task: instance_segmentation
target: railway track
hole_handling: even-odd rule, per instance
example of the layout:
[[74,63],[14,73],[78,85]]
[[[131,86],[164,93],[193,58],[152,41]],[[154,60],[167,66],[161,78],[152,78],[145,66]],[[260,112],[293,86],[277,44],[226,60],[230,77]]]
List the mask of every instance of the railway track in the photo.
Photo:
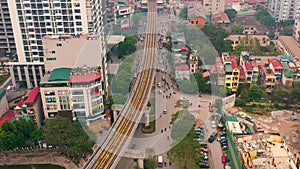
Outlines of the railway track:
[[133,135],[136,124],[143,110],[146,105],[151,89],[154,79],[155,70],[154,65],[154,60],[156,49],[156,8],[156,0],[150,0],[148,4],[148,14],[147,18],[148,22],[147,29],[146,41],[143,58],[143,69],[137,77],[137,81],[133,87],[132,92],[122,111],[105,140],[93,154],[89,160],[83,168],[88,169],[107,169],[112,168],[113,165],[118,162],[122,153],[126,147],[126,143],[128,143],[128,139]]

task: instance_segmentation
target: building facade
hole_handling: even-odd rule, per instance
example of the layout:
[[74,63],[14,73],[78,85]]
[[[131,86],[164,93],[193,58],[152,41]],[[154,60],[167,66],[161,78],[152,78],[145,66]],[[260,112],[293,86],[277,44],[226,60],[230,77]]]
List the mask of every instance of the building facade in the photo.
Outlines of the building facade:
[[16,53],[16,49],[13,31],[12,25],[10,17],[10,11],[8,7],[8,1],[10,0],[1,0],[0,3],[0,56],[14,56]]
[[297,19],[300,15],[300,1],[296,0],[269,0],[268,5],[268,10],[270,14],[274,17],[277,22],[281,21]]
[[4,89],[0,89],[0,117],[2,117],[6,112],[9,108],[8,102],[6,96],[6,90]]
[[205,9],[206,13],[206,15],[212,16],[211,15],[215,12],[224,12],[225,8],[225,0],[203,0],[203,5]]
[[37,87],[40,80],[40,76],[44,76],[44,53],[42,39],[45,35],[64,35],[66,34],[76,36],[83,33],[92,33],[100,36],[101,38],[103,52],[105,53],[105,39],[103,31],[103,22],[102,1],[94,0],[74,0],[70,1],[62,0],[55,0],[51,1],[47,0],[26,0],[22,1],[16,0],[8,0],[8,8],[10,12],[10,19],[13,26],[14,37],[17,51],[17,62],[10,62],[11,67],[12,79],[13,84],[16,86],[22,85],[28,88]]
[[293,31],[293,36],[298,43],[300,43],[300,19],[296,19],[294,24]]
[[84,121],[88,124],[93,121],[98,119],[105,118],[105,115],[103,101],[103,95],[104,91],[101,82],[101,69],[98,67],[84,67],[80,68],[57,68],[50,72],[47,72],[41,82],[41,96],[43,104],[44,114],[45,118],[51,118],[60,115],[65,112],[69,113],[71,117]]

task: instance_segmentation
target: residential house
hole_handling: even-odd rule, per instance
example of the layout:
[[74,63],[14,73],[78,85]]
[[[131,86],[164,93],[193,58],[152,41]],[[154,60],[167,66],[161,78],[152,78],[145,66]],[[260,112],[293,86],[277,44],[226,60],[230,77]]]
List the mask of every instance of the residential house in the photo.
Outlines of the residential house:
[[230,35],[227,37],[223,39],[226,40],[230,40],[234,43],[232,43],[232,46],[235,50],[235,47],[241,44],[245,45],[243,46],[248,46],[252,44],[248,43],[248,41],[252,40],[250,39],[255,39],[259,42],[260,46],[268,46],[270,44],[270,40],[268,36],[264,35]]
[[239,78],[239,83],[241,84],[246,82],[246,78],[245,73],[243,67],[239,66],[240,75]]
[[238,12],[242,11],[255,10],[258,5],[259,5],[263,7],[264,7],[266,3],[265,4],[265,0],[226,0],[225,3],[225,9],[234,9]]
[[186,64],[179,64],[175,65],[175,79],[178,80],[190,80],[190,70],[188,65]]
[[284,69],[281,62],[280,62],[278,58],[270,58],[268,59],[269,67],[272,71],[273,71],[277,81],[280,81],[282,76],[282,73]]
[[246,83],[251,84],[252,84],[253,70],[252,66],[249,61],[250,59],[249,53],[245,51],[242,51],[240,55],[240,63],[239,65],[243,68],[245,73]]
[[205,13],[206,12],[205,14],[208,16],[210,16],[215,12],[224,12],[225,8],[225,0],[203,0],[203,5],[205,9]]
[[188,59],[189,69],[190,67],[190,72],[193,74],[197,72],[199,68],[198,63],[198,56],[196,55],[196,51],[193,51],[193,52],[189,54]]
[[279,55],[278,57],[282,64],[284,68],[285,69],[286,69],[290,70],[293,75],[293,79],[296,80],[298,80],[298,68],[294,62],[292,61],[294,61],[293,56],[289,55]]
[[188,14],[188,18],[187,18],[190,23],[195,26],[201,28],[203,28],[205,24],[206,20],[206,18],[203,6],[201,5],[203,4],[197,3],[192,3],[187,6]]
[[22,118],[27,119],[31,119],[36,122],[39,127],[41,126],[42,121],[44,118],[42,105],[40,93],[39,94],[40,88],[38,87],[36,87],[34,88],[26,94],[26,100],[24,97],[18,104],[14,109],[14,111],[16,119],[20,119]]
[[247,9],[246,3],[243,2],[243,0],[225,0],[225,10],[228,9],[233,9],[237,11],[237,12],[241,11],[245,11],[243,10]]
[[286,55],[290,55],[293,56],[294,59],[298,61],[300,60],[300,52],[299,43],[291,36],[279,36],[277,41],[276,42],[277,47],[279,50],[280,51]]
[[222,12],[214,12],[212,16],[212,18],[213,22],[214,22],[219,25],[224,26],[229,26],[231,22],[226,13]]
[[222,61],[222,58],[220,57],[216,57],[216,62],[217,76],[218,74],[217,80],[218,78],[217,82],[218,86],[223,86],[224,88],[225,84],[225,74],[224,65]]
[[267,92],[272,92],[273,89],[275,85],[276,78],[273,71],[269,68],[268,68],[264,65],[259,65],[259,79],[258,84],[264,86],[265,86]]
[[1,117],[8,111],[9,107],[8,102],[6,96],[6,89],[0,89],[0,117]]
[[240,15],[242,16],[237,16],[235,19],[235,23],[243,27],[244,28],[243,33],[243,34],[248,35],[252,34],[253,35],[268,35],[269,31],[267,27],[263,25],[258,21],[255,18],[255,16],[247,15]]
[[258,65],[256,61],[254,60],[250,60],[250,64],[251,64],[253,70],[252,83],[253,84],[257,84],[258,81],[259,71]]
[[293,75],[291,71],[287,69],[284,69],[282,74],[282,78],[281,81],[284,86],[288,88],[292,87],[293,81]]
[[225,52],[223,52],[222,55],[222,60],[224,64],[225,70],[225,83],[226,87],[230,89],[232,92],[236,92],[238,88],[239,80],[240,73],[238,65],[236,61],[235,56],[229,56],[229,53]]

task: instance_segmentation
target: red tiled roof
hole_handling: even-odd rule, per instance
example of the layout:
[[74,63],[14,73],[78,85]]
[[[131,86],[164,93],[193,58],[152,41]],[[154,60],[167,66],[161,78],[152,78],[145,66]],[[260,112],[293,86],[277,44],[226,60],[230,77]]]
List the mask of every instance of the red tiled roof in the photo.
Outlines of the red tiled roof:
[[232,55],[230,57],[231,60],[236,60],[236,56]]
[[36,88],[33,88],[26,100],[25,103],[25,104],[32,105],[34,102],[40,90],[40,88],[38,87],[34,87]]
[[238,67],[240,71],[240,75],[239,78],[241,79],[245,79],[245,74],[244,69],[240,66]]
[[86,75],[71,75],[70,78],[69,82],[72,83],[88,82],[90,82],[97,79],[101,77],[101,72],[97,73],[93,73]]
[[217,23],[230,23],[230,21],[226,13],[222,12],[217,12],[213,13],[213,20]]
[[258,65],[256,61],[251,61],[252,68],[258,68]]
[[278,58],[268,58],[269,65],[270,64],[272,64],[274,68],[274,69],[279,70],[284,70],[282,63],[280,62]]
[[17,104],[17,106],[21,107],[24,103],[22,100],[22,98]]
[[262,70],[266,77],[267,76],[274,76],[274,74],[272,70],[271,69],[267,69],[264,65],[260,65],[261,70]]
[[232,60],[232,69],[234,69],[238,68],[238,64],[237,64],[236,60]]
[[245,65],[247,71],[248,70],[253,70],[252,66],[248,61]]
[[179,66],[175,68],[176,70],[177,71],[181,71],[190,69],[189,68],[189,66],[187,65],[183,65]]
[[0,127],[1,127],[4,121],[10,121],[14,116],[14,111],[12,110],[8,110],[0,119]]
[[249,0],[248,3],[249,4],[256,4],[256,0]]
[[210,73],[207,71],[203,73],[203,77],[205,78],[210,76]]
[[230,3],[237,2],[241,2],[241,0],[225,0],[225,3]]
[[214,65],[212,65],[210,69],[210,73],[213,74],[217,74],[217,67]]
[[183,47],[179,49],[182,51],[188,51],[188,48],[187,47]]
[[223,64],[222,59],[221,57],[216,57],[216,63],[219,64]]

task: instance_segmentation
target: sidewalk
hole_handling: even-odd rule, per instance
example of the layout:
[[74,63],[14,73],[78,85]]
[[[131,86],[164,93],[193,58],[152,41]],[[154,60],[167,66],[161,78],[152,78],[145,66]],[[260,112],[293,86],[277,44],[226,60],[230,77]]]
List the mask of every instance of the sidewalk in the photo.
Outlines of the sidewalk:
[[23,152],[14,152],[5,154],[3,153],[0,154],[0,166],[3,165],[17,165],[36,164],[50,164],[62,166],[66,168],[67,169],[79,169],[79,167],[75,165],[72,161],[62,156],[57,152],[46,152],[48,151],[41,152],[37,152],[25,151]]

